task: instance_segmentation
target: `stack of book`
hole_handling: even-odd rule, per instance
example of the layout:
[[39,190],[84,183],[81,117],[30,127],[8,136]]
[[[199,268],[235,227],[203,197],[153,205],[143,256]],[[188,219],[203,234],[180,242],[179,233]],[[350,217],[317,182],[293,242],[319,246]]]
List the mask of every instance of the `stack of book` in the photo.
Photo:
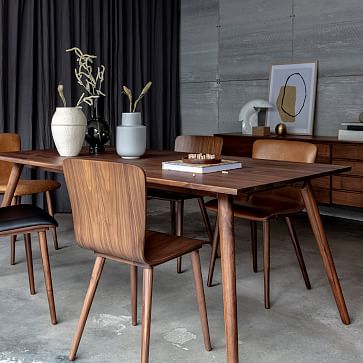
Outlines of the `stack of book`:
[[347,129],[340,129],[338,135],[338,139],[340,140],[353,141],[363,142],[363,122],[353,122],[347,123],[348,122],[340,124],[346,128]]

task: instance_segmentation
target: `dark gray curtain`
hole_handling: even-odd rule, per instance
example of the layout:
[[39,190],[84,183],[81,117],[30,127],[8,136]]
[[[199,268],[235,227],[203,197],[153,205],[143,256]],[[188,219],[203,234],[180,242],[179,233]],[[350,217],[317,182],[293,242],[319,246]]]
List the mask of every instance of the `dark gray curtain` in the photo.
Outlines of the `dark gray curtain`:
[[[0,132],[18,132],[21,136],[23,149],[48,148],[54,147],[51,134],[50,121],[57,105],[61,105],[56,90],[58,82],[63,82],[68,104],[75,105],[81,93],[74,76],[75,57],[64,50],[76,46],[85,52],[97,55],[95,65],[104,64],[106,68],[103,90],[106,94],[105,103],[105,118],[110,124],[112,135],[111,144],[115,139],[115,126],[120,123],[122,110],[128,111],[127,97],[121,94],[121,86],[126,85],[133,90],[135,94],[140,92],[144,84],[151,80],[153,84],[148,94],[139,105],[148,133],[148,144],[150,148],[165,149],[172,148],[180,126],[179,99],[179,30],[180,0],[0,0]],[[56,211],[66,211],[69,207],[65,192],[58,192],[56,200]],[[37,177],[51,176],[38,172]]]

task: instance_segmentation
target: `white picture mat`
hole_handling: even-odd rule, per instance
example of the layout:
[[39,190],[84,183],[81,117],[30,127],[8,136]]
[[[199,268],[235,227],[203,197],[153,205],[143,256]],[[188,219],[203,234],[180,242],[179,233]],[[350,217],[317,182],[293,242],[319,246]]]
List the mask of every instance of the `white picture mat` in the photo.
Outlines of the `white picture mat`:
[[[284,122],[287,128],[287,133],[292,134],[312,135],[313,131],[313,126],[315,106],[316,85],[317,71],[317,62],[312,63],[300,63],[294,64],[272,65],[270,75],[269,100],[274,106],[274,109],[268,110],[267,114],[266,125],[270,127],[271,132],[274,132],[276,125],[282,122],[279,112],[276,106],[281,86],[284,86],[288,77],[297,72],[300,75],[291,76],[287,85],[296,86],[296,111],[299,111],[303,104],[304,106],[296,117],[294,122]],[[305,87],[302,78],[304,79],[306,87],[306,95],[305,104],[304,104]]]

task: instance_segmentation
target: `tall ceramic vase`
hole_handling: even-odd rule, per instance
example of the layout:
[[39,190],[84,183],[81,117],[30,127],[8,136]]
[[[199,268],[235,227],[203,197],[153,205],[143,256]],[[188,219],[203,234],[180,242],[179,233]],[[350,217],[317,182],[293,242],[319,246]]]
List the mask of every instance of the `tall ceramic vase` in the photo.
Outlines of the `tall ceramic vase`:
[[83,112],[81,107],[57,107],[52,119],[51,125],[52,135],[58,152],[60,156],[74,156],[78,155],[83,145],[87,128],[87,120],[85,115]]
[[119,126],[117,126],[116,135],[116,150],[118,155],[125,159],[136,159],[141,157],[145,153],[146,149],[146,126],[142,125],[140,112],[133,112],[129,113],[122,113],[122,124]]

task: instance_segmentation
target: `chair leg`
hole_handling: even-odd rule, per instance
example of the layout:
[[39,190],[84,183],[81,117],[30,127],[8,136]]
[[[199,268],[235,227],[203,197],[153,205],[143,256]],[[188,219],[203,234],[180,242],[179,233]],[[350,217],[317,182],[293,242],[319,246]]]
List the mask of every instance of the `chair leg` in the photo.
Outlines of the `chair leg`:
[[307,271],[304,260],[299,243],[296,232],[290,218],[285,216],[285,220],[287,224],[291,240],[293,244],[296,255],[301,271],[307,289],[311,289],[311,286]]
[[170,206],[171,224],[171,234],[175,235],[176,233],[176,212],[175,201],[170,201]]
[[217,216],[212,246],[209,268],[207,284],[208,287],[211,287],[213,282],[213,277],[216,260],[217,256],[217,252],[219,243],[219,231],[218,216]]
[[264,266],[264,300],[265,308],[268,309],[270,308],[270,226],[269,221],[263,221],[263,244]]
[[[175,226],[177,236],[182,236],[183,232],[183,219],[184,201],[182,200],[175,202],[176,225],[176,228]],[[181,265],[182,263],[182,258],[181,256],[177,258],[177,273],[181,273],[182,271]]]
[[199,197],[198,200],[199,205],[203,219],[203,221],[205,225],[208,236],[209,243],[212,244],[213,242],[213,234],[208,215],[207,210],[206,210],[203,197]]
[[205,299],[201,269],[200,259],[198,249],[190,253],[193,272],[197,300],[199,311],[202,329],[204,340],[205,349],[210,352],[211,346],[209,330],[207,313]]
[[251,234],[252,252],[253,266],[253,270],[255,273],[258,272],[257,259],[257,222],[255,221],[250,221]]
[[39,243],[41,254],[45,282],[49,306],[52,325],[57,323],[55,306],[54,299],[52,283],[51,272],[49,260],[48,249],[47,244],[46,233],[47,232],[43,231],[38,232]]
[[[48,212],[53,218],[54,216],[53,206],[52,203],[51,194],[49,190],[45,192],[46,199]],[[51,227],[51,231],[53,238],[55,251],[59,249],[57,236],[56,227],[52,228]]]
[[[10,240],[10,247],[11,251],[10,256],[10,263],[11,265],[15,265],[15,244],[17,239],[17,235],[11,235]],[[12,205],[19,205],[21,201],[21,197],[19,196],[15,197],[13,197],[11,204]]]
[[30,291],[30,294],[33,295],[35,294],[35,285],[34,281],[33,264],[32,254],[31,239],[30,233],[26,233],[25,235],[24,233],[24,240],[26,256],[28,275]]
[[103,257],[97,256],[94,265],[89,285],[85,298],[81,312],[80,318],[77,327],[75,335],[73,339],[71,349],[68,358],[71,362],[75,359],[79,345],[84,329],[95,294],[102,272],[105,262],[105,258]]
[[132,321],[132,325],[135,326],[137,325],[137,296],[138,276],[138,270],[137,266],[131,265],[130,266],[130,276],[131,296],[131,301]]
[[15,245],[17,236],[16,235],[12,235],[10,241],[10,249],[11,247],[10,256],[10,263],[11,265],[15,265]]
[[152,294],[153,280],[153,268],[143,268],[143,293],[142,316],[142,327],[141,350],[141,363],[147,363],[149,360],[150,332],[151,322]]

